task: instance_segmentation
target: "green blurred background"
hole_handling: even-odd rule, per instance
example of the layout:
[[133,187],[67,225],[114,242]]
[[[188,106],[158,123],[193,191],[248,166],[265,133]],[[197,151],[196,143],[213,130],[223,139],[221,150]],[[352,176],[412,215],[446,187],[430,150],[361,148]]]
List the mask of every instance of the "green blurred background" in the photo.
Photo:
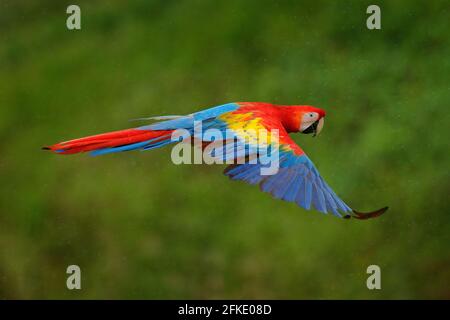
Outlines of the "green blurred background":
[[[384,298],[450,298],[449,119],[450,47],[448,2],[398,1],[150,1],[0,1],[0,298],[82,298],[137,298],[160,299],[193,298],[379,299]],[[311,104],[328,111],[324,130],[319,138],[303,135],[294,136],[336,192],[352,206],[360,210],[372,210],[388,204],[391,209],[380,219],[364,221],[342,220],[279,201],[242,182],[233,182],[221,174],[223,166],[175,166],[170,159],[170,148],[147,152],[134,152],[95,157],[85,155],[59,156],[41,151],[39,147],[63,140],[134,126],[127,119],[164,114],[184,114],[231,101],[262,101],[283,104]],[[382,30],[372,32],[366,28],[366,6],[375,3],[382,7]],[[82,291],[66,289],[66,267],[72,263],[82,267]],[[82,9],[81,31],[66,30],[66,7],[76,2]],[[368,290],[366,268],[373,263],[382,269],[382,290]]]

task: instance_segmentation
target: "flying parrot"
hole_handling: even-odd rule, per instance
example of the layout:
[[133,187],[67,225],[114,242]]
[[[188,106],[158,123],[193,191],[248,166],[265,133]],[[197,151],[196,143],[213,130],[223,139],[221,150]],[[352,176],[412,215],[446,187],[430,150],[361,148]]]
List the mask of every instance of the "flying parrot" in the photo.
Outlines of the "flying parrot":
[[[290,137],[288,133],[319,134],[324,124],[325,111],[316,107],[304,105],[280,105],[258,102],[237,102],[221,105],[186,115],[152,117],[144,119],[156,121],[151,124],[135,128],[100,134],[58,143],[42,148],[58,154],[72,154],[86,152],[97,155],[141,149],[148,150],[168,145],[177,141],[172,138],[173,133],[180,129],[192,134],[194,139],[201,140],[201,147],[204,149],[216,139],[206,138],[204,132],[211,129],[223,134],[223,149],[214,150],[210,155],[233,162],[224,169],[224,174],[234,180],[241,180],[253,185],[258,184],[263,192],[270,193],[275,198],[294,203],[307,210],[313,208],[325,214],[329,213],[342,218],[368,219],[382,215],[389,207],[385,207],[372,212],[364,213],[351,209],[344,201],[340,199],[324,180],[313,163],[305,153]],[[255,134],[259,130],[270,132],[276,132],[279,136],[268,134],[265,142],[268,147],[278,151],[278,171],[274,174],[268,175],[262,174],[262,154],[256,146],[263,139]],[[198,122],[202,125],[200,135],[197,131]],[[236,141],[241,141],[241,147],[236,147]],[[227,135],[230,131],[234,134],[232,139]],[[234,145],[231,149],[227,148],[230,144]]]

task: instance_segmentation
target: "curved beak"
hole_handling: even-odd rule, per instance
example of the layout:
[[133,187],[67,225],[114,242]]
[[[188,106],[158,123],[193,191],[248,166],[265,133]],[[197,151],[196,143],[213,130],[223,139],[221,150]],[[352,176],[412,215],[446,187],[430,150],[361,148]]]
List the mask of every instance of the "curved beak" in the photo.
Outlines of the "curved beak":
[[305,130],[304,129],[302,133],[307,134],[312,133],[314,138],[316,136],[321,132],[321,131],[324,125],[324,119],[323,117],[313,123],[307,128]]
[[316,130],[313,136],[319,135],[323,128],[324,124],[324,119],[323,117],[319,119],[318,122],[316,129]]

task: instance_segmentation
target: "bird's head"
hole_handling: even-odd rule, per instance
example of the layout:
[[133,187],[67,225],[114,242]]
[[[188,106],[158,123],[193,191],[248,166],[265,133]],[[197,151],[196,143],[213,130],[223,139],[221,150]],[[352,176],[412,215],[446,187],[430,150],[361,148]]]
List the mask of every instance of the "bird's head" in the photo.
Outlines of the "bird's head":
[[318,135],[321,131],[323,127],[324,123],[325,111],[321,109],[311,106],[286,106],[281,109],[282,111],[282,120],[284,125],[288,132],[299,132],[305,134],[313,134],[313,136]]

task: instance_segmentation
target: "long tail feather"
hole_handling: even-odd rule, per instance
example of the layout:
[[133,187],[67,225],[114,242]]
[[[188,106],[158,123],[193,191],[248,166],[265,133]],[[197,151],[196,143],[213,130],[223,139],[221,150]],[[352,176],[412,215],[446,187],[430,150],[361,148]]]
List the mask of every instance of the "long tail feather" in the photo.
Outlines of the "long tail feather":
[[86,137],[62,142],[42,148],[60,154],[71,154],[83,152],[90,152],[94,155],[133,150],[142,148],[145,149],[149,149],[167,144],[171,142],[171,134],[173,130],[145,130],[137,128],[138,129],[129,129],[111,132]]

